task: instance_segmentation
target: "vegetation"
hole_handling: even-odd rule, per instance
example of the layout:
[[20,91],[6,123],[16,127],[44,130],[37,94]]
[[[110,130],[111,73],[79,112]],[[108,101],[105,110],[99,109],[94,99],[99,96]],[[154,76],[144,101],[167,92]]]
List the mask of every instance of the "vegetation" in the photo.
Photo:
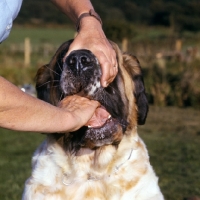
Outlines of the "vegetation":
[[200,80],[199,71],[200,61],[195,60],[195,61],[188,63],[183,63],[179,61],[167,61],[165,66],[163,69],[158,63],[154,63],[151,67],[143,69],[145,76],[146,87],[149,99],[149,103],[156,105],[163,106],[167,106],[172,105],[182,107],[186,107],[190,106],[200,108]]
[[[59,46],[65,41],[70,39],[74,37],[74,32],[72,29],[58,28],[60,27],[54,28],[32,28],[24,27],[22,28],[17,26],[13,28],[13,29],[9,37],[6,41],[1,44],[0,53],[0,75],[6,78],[10,81],[16,85],[22,85],[28,83],[34,84],[34,78],[36,74],[37,69],[45,64],[49,63],[50,60],[56,51]],[[31,48],[31,61],[30,66],[24,66],[24,38],[30,38]]]
[[3,129],[0,129],[0,192],[0,200],[17,200],[21,199],[24,185],[26,178],[30,176],[31,164],[31,157],[36,148],[41,142],[43,139],[45,137],[37,133],[29,133],[15,132]]
[[[138,58],[141,64],[144,74],[144,79],[150,104],[161,106],[172,106],[186,107],[190,106],[200,108],[200,77],[199,73],[200,67],[200,60],[197,46],[200,45],[200,34],[198,33],[194,34],[185,32],[181,49],[177,51],[175,47],[177,40],[171,36],[169,29],[163,28],[150,28],[146,27],[138,28],[128,27],[126,23],[120,23],[117,25],[126,26],[120,34],[119,33],[120,27],[111,23],[110,27],[114,30],[107,30],[109,36],[121,47],[121,40],[124,38],[119,35],[128,36],[129,41],[128,46],[128,52],[135,54]],[[34,84],[34,79],[37,69],[43,65],[49,62],[57,49],[63,42],[74,37],[74,30],[69,28],[67,29],[60,27],[54,28],[31,28],[25,27],[23,28],[15,26],[9,38],[1,44],[0,53],[0,66],[1,64],[0,73],[1,75],[17,85],[22,85],[28,83]],[[31,42],[31,61],[30,66],[24,66],[24,46],[23,42],[25,37],[29,37]]]
[[[200,148],[200,135],[199,120],[200,112],[193,109],[183,109],[171,107],[164,108],[154,107],[150,107],[150,111],[145,126],[139,126],[139,133],[146,143],[150,156],[150,160],[159,178],[159,184],[166,200],[183,200],[184,197],[195,196],[193,195],[200,196],[200,170],[199,172],[200,164],[199,160]],[[31,157],[34,151],[44,138],[44,136],[36,133],[28,133],[16,132],[3,129],[0,129],[0,200],[17,200],[21,198],[25,180],[30,176],[31,168]]]
[[[197,0],[133,0],[127,0],[123,1],[119,0],[101,0],[103,1],[95,0],[91,0],[95,8],[101,16],[104,22],[108,20],[112,19],[117,22],[122,21],[126,21],[130,23],[136,24],[140,24],[154,26],[164,26],[169,27],[175,32],[179,34],[184,30],[196,31],[200,30],[200,11],[199,13],[200,2]],[[25,0],[23,4],[19,17],[17,19],[17,23],[31,23],[36,25],[49,23],[63,24],[70,23],[69,19],[68,19],[63,15],[57,14],[60,12],[48,1],[32,0]]]

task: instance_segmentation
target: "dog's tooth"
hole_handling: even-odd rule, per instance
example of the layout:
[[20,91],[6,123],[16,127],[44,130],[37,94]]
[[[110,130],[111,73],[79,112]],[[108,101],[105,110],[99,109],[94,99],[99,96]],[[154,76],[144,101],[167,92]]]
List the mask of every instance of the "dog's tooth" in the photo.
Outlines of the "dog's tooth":
[[92,128],[92,126],[88,125],[88,128]]
[[108,118],[109,120],[111,117],[111,115],[109,115]]

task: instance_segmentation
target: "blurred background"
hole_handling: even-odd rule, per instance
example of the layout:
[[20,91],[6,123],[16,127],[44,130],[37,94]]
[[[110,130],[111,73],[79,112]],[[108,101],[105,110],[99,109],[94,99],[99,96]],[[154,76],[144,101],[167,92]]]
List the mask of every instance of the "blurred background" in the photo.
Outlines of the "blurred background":
[[[137,56],[142,66],[145,84],[150,106],[147,122],[144,126],[139,127],[139,133],[147,145],[150,156],[150,160],[159,178],[159,184],[166,200],[179,200],[188,199],[199,200],[200,194],[200,73],[200,0],[100,0],[91,0],[92,4],[103,20],[103,28],[108,38],[117,43],[124,52],[129,52]],[[37,69],[50,61],[56,50],[63,42],[74,37],[75,33],[75,27],[68,18],[57,10],[49,1],[32,0],[24,0],[20,13],[15,22],[9,38],[0,45],[0,75],[4,77],[31,95],[35,95],[34,87],[34,79]],[[31,155],[45,136],[34,133],[23,133],[0,129],[0,200],[21,199],[24,182],[30,174],[31,166]]]

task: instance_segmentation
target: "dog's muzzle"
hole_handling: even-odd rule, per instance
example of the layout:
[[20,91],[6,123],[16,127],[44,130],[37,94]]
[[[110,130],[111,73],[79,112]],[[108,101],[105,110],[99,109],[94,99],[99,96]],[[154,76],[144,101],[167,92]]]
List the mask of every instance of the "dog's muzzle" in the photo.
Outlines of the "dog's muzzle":
[[104,90],[101,86],[100,81],[102,73],[101,72],[101,68],[98,61],[94,55],[88,50],[81,49],[83,50],[76,50],[70,53],[67,57],[63,64],[63,68],[60,81],[60,85],[61,89],[65,96],[76,94],[91,99],[96,100],[100,102],[102,106],[96,110],[95,116],[96,116],[95,120],[88,124],[88,127],[85,127],[83,132],[86,133],[79,144],[82,146],[86,146],[92,148],[103,145],[107,144],[118,143],[122,139],[123,131],[122,122],[117,119],[112,118],[112,112],[111,114],[107,111],[106,104],[107,99],[108,99]]
[[88,98],[92,98],[99,88],[101,87],[100,82],[101,75],[102,75],[100,66],[97,59],[96,58],[89,50],[81,49],[83,50],[76,50],[71,52],[64,62],[63,67],[62,76],[61,74],[60,84],[61,88],[65,95],[65,96],[75,94],[81,93],[81,96],[87,96]]

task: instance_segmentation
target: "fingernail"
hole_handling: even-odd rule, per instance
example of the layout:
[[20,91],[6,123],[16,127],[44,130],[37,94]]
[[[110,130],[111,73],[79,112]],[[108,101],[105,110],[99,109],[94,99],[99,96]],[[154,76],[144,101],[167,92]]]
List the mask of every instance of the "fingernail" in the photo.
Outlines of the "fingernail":
[[108,83],[106,81],[103,83],[103,87],[107,87]]

